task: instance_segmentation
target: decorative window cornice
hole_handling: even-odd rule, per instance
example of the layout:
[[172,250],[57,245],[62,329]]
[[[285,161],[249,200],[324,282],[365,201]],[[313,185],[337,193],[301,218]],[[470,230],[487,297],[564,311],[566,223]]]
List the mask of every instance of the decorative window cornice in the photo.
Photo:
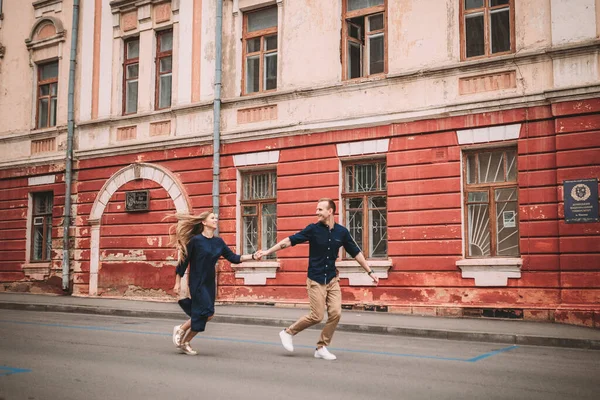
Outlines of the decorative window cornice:
[[[64,42],[66,38],[66,31],[63,27],[62,22],[56,18],[47,16],[47,17],[42,18],[35,23],[32,28],[29,36],[25,41],[27,48],[31,50],[40,48],[56,44],[60,42]],[[43,38],[36,38],[39,28],[51,24],[54,28],[56,34]]]
[[32,6],[33,6],[35,10],[42,8],[59,3],[62,3],[62,0],[40,0],[32,2]]
[[139,7],[152,4],[157,4],[162,3],[169,2],[169,0],[114,0],[109,3],[113,13],[130,11]]

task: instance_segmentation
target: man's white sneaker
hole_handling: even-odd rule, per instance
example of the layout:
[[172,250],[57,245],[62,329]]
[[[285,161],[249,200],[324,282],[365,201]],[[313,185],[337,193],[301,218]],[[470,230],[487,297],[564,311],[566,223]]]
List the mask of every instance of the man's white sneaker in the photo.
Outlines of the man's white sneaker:
[[193,350],[190,345],[189,342],[185,342],[187,343],[183,343],[179,348],[181,351],[187,355],[197,355],[197,351]]
[[181,341],[185,332],[182,328],[181,330],[181,325],[179,325],[174,327],[172,337],[174,345],[178,347],[181,346]]
[[314,357],[326,360],[336,360],[336,356],[329,352],[325,346],[322,347],[315,350]]
[[294,351],[293,344],[293,335],[287,333],[284,328],[279,334],[281,341],[281,342],[283,346],[287,351],[292,352]]

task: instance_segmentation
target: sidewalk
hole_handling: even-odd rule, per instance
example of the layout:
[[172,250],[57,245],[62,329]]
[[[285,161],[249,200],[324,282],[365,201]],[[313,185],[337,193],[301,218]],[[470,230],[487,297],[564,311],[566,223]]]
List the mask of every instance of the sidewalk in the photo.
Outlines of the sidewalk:
[[[510,320],[428,317],[395,314],[380,312],[360,312],[344,310],[337,330],[340,331],[459,340],[542,346],[551,346],[600,350],[600,330],[590,328],[550,323]],[[12,293],[0,293],[0,309],[64,312],[181,320],[186,316],[175,302],[146,301]],[[270,326],[282,328],[289,325],[299,317],[307,313],[307,309],[270,306],[249,306],[217,305],[213,322]]]

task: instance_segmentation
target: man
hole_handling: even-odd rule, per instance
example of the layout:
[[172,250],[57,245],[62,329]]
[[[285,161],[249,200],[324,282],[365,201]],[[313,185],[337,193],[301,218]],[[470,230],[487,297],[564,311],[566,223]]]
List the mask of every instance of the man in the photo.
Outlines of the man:
[[307,289],[310,302],[310,313],[302,317],[289,327],[280,332],[280,336],[283,347],[288,351],[293,352],[293,336],[305,329],[320,322],[323,318],[325,308],[327,309],[328,319],[317,344],[314,357],[326,360],[335,360],[336,356],[327,350],[341,315],[341,306],[342,298],[335,263],[339,249],[343,246],[348,254],[355,258],[377,285],[378,279],[367,264],[364,256],[345,227],[335,223],[334,218],[336,207],[332,199],[324,198],[319,200],[316,211],[317,223],[311,224],[301,231],[283,240],[268,250],[257,252],[257,258],[269,255],[285,248],[309,241],[309,259],[307,285]]

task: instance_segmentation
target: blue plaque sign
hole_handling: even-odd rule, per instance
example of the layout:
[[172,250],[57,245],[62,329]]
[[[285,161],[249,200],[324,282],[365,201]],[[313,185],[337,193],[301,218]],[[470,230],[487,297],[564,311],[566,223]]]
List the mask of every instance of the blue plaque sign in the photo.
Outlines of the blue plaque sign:
[[598,193],[598,179],[573,180],[563,181],[564,199],[564,211],[566,223],[576,223],[599,222]]

